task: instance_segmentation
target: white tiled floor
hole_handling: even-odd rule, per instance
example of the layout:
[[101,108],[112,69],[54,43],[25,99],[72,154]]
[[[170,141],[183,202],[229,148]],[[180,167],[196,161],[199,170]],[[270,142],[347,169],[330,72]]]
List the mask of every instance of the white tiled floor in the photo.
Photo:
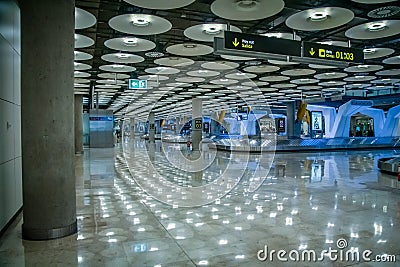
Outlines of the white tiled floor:
[[[199,156],[186,151],[186,147],[166,144],[163,150],[159,143],[154,148],[139,140],[111,149],[87,149],[83,157],[77,157],[77,211],[79,230],[78,234],[61,239],[37,242],[21,240],[21,221],[16,222],[0,241],[0,266],[223,266],[336,266],[399,266],[399,263],[391,263],[331,261],[327,258],[322,262],[283,262],[276,259],[263,262],[257,259],[257,252],[267,245],[269,250],[315,250],[318,255],[324,249],[337,249],[337,240],[342,238],[349,244],[342,251],[352,248],[361,251],[369,249],[375,254],[394,254],[400,262],[400,210],[399,191],[397,181],[377,171],[377,158],[395,155],[395,151],[364,151],[317,153],[287,153],[274,155],[232,155],[205,150],[195,171],[186,160],[192,160]],[[278,164],[286,164],[285,177],[274,169]]]

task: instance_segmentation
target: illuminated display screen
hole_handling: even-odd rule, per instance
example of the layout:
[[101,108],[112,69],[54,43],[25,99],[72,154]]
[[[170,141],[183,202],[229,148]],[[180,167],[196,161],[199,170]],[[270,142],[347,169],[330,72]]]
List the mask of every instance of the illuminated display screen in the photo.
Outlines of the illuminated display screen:
[[311,112],[311,126],[313,131],[321,131],[323,130],[322,121],[322,112]]

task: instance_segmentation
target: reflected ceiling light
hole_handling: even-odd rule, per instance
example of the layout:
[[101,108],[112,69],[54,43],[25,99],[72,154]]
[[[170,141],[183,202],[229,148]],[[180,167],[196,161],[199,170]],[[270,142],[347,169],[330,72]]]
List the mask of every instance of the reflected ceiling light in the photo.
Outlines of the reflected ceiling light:
[[357,65],[357,68],[364,69],[370,68],[369,67],[369,65]]
[[322,21],[327,19],[328,17],[328,13],[326,12],[316,12],[312,13],[309,17],[309,19],[312,21]]
[[372,23],[367,26],[368,30],[371,31],[378,31],[382,30],[386,28],[386,24],[383,22],[375,22],[377,23]]
[[137,44],[137,39],[135,38],[125,38],[124,37],[123,42],[126,46],[136,46]]
[[133,18],[132,20],[132,24],[135,26],[144,27],[144,26],[148,26],[150,23],[150,21],[144,18]]
[[112,68],[122,68],[125,66],[121,65],[114,64],[113,66],[112,64]]

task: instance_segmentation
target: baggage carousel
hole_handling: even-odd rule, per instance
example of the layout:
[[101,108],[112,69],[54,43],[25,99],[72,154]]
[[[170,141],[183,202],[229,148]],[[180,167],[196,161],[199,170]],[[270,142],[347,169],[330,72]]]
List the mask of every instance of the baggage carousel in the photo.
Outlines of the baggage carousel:
[[399,155],[399,157],[383,158],[379,159],[378,162],[378,168],[383,172],[390,173],[388,174],[396,175],[399,173],[400,157]]
[[225,151],[240,152],[252,152],[256,153],[265,152],[303,152],[316,151],[339,150],[372,149],[400,149],[400,137],[353,137],[351,138],[341,138],[319,139],[288,139],[284,140],[266,139],[223,139],[213,140],[213,143],[208,144],[209,148]]

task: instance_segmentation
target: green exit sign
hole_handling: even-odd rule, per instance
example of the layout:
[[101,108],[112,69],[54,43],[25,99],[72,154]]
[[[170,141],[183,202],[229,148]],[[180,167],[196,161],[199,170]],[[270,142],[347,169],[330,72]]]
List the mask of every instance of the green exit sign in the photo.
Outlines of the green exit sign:
[[129,78],[128,87],[130,89],[147,89],[147,80],[130,79]]

